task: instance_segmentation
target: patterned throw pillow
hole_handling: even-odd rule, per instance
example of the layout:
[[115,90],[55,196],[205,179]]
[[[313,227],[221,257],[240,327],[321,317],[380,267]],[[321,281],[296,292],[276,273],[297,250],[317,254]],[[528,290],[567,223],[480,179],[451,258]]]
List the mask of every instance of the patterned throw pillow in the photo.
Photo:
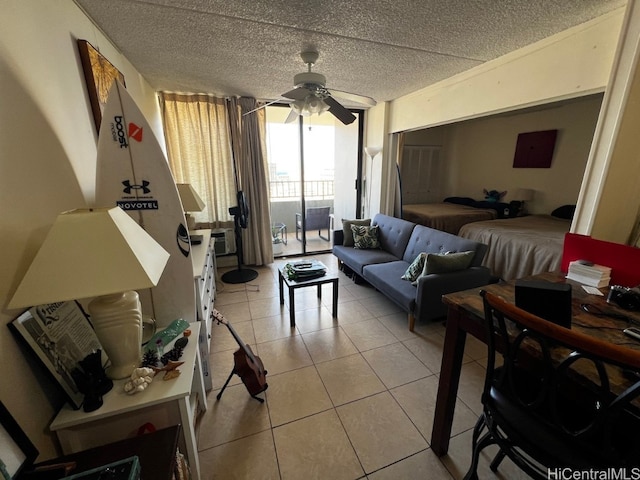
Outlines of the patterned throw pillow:
[[350,247],[354,247],[354,241],[353,234],[351,228],[352,225],[366,226],[370,226],[372,220],[368,219],[347,220],[343,219],[342,221],[343,227],[343,246]]
[[426,275],[453,272],[469,268],[475,255],[475,251],[466,251],[466,252],[442,254],[428,254],[424,264],[423,270],[419,277],[412,283],[416,286],[419,278]]
[[376,249],[381,247],[378,239],[378,226],[367,226],[351,225],[351,229],[354,237],[354,248],[359,249]]
[[423,252],[418,255],[404,273],[401,278],[412,282],[416,280],[420,275],[423,269],[424,265],[427,255],[427,253]]

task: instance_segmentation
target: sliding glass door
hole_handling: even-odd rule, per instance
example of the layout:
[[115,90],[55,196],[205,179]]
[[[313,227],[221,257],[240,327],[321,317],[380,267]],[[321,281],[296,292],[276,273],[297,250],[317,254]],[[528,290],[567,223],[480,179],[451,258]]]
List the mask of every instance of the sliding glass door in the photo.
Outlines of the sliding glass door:
[[331,249],[333,228],[340,228],[341,218],[355,218],[358,194],[357,190],[362,127],[361,112],[354,112],[358,119],[350,125],[344,125],[328,112],[320,116],[298,117],[293,123],[284,123],[290,111],[289,107],[269,106],[267,110],[267,142],[270,180],[271,218],[275,257],[327,251]]

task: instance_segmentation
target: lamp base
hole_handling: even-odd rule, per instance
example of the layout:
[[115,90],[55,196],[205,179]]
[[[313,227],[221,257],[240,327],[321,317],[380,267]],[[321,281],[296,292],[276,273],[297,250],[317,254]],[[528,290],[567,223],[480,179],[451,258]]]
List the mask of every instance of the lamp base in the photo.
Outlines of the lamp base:
[[142,314],[138,293],[134,291],[120,293],[98,297],[91,301],[88,307],[92,323],[97,336],[109,359],[111,364],[106,371],[108,377],[112,379],[119,379],[129,377],[134,369],[140,365],[142,336]]

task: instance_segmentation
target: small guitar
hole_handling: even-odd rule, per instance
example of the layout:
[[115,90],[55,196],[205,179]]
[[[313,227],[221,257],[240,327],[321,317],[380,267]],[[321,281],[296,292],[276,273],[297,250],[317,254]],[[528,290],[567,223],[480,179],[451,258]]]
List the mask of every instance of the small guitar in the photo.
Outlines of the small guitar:
[[261,398],[255,396],[268,388],[266,381],[267,372],[260,358],[253,353],[249,345],[244,343],[240,338],[231,325],[223,316],[220,312],[214,309],[212,313],[213,318],[220,324],[225,324],[240,347],[234,354],[234,367],[223,387],[216,397],[219,400],[232,377],[235,373],[239,376],[251,396],[261,402],[265,401]]

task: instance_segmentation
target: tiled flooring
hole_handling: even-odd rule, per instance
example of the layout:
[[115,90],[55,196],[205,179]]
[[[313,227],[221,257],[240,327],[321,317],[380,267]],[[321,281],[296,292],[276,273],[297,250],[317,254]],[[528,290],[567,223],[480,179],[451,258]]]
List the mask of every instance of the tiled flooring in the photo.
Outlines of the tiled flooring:
[[[198,434],[202,479],[283,479],[346,479],[461,479],[469,466],[471,447],[471,432],[481,408],[479,399],[483,381],[486,346],[472,338],[468,340],[450,446],[448,455],[438,459],[429,447],[444,335],[443,322],[417,325],[414,334],[408,331],[406,315],[371,287],[356,284],[340,273],[338,319],[331,317],[331,285],[326,285],[320,301],[315,287],[295,290],[296,328],[289,328],[289,306],[278,303],[277,265],[285,261],[280,259],[276,264],[259,268],[259,278],[247,284],[233,285],[219,283],[216,307],[263,362],[267,371],[268,390],[262,395],[267,400],[263,405],[251,397],[235,374],[219,402],[215,398],[233,366],[233,352],[239,347],[225,326],[214,324],[211,359],[214,387],[208,396],[208,411],[199,419]],[[486,449],[479,471],[479,478],[527,478],[506,459],[497,475],[489,471],[488,464],[495,450]],[[331,269],[337,269],[336,259],[330,255],[316,256]]]

